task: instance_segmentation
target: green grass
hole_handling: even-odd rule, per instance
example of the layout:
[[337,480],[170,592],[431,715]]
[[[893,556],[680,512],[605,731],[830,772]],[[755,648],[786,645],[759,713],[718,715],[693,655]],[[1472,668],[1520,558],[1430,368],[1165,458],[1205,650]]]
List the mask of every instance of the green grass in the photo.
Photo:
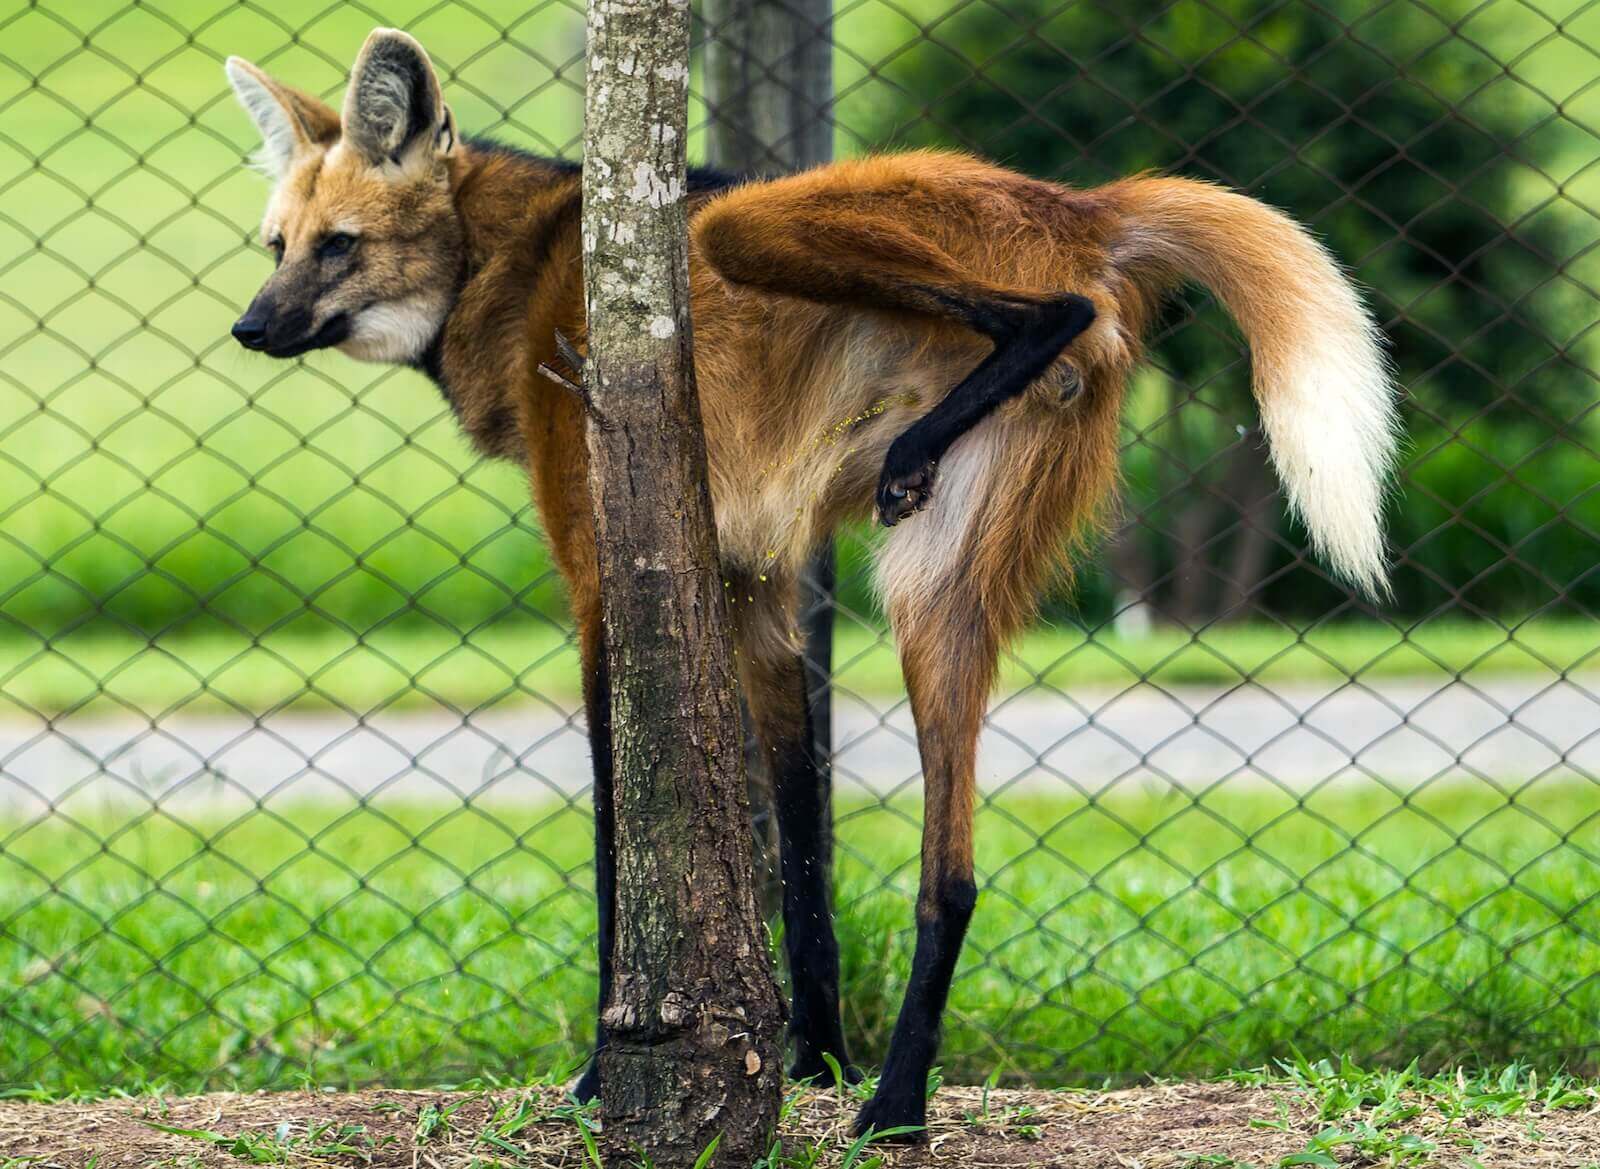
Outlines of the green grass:
[[[1423,789],[1407,800],[1364,785],[1293,798],[1256,786],[1191,799],[1141,786],[1118,787],[1089,802],[1033,795],[1003,796],[979,812],[983,895],[956,985],[944,1062],[952,1080],[978,1081],[992,1069],[1046,1084],[1216,1073],[1301,1052],[1431,1066],[1528,1058],[1592,1068],[1600,994],[1593,854],[1600,850],[1600,791],[1543,781],[1506,800],[1483,786]],[[380,796],[362,807],[287,806],[199,824],[164,811],[135,818],[71,814],[5,828],[0,856],[0,1083],[62,1091],[159,1081],[183,1088],[377,1080],[409,1085],[480,1072],[539,1078],[578,1063],[588,1040],[593,979],[588,817],[577,806],[387,806]],[[842,809],[839,875],[847,1028],[864,1061],[881,1059],[909,962],[916,805],[897,801]]]
[[[1276,1162],[1279,1169],[1314,1165],[1334,1169],[1354,1155],[1358,1164],[1420,1169],[1444,1163],[1478,1166],[1490,1164],[1492,1139],[1515,1127],[1530,1144],[1542,1139],[1542,1120],[1563,1111],[1589,1113],[1600,1096],[1596,1084],[1561,1072],[1541,1075],[1539,1069],[1514,1063],[1497,1068],[1452,1069],[1443,1074],[1423,1075],[1415,1064],[1397,1069],[1363,1069],[1348,1058],[1311,1061],[1299,1056],[1272,1069],[1237,1074],[1231,1078],[1248,1086],[1285,1088],[1311,1109],[1318,1130],[1301,1151]],[[1190,1164],[1228,1169],[1251,1169],[1249,1163],[1220,1154],[1195,1158]],[[1294,1125],[1285,1111],[1276,1120],[1254,1119],[1251,1127],[1289,1131]],[[1595,1161],[1584,1161],[1584,1169],[1594,1169]]]
[[[467,635],[445,625],[378,628],[358,635],[320,625],[257,637],[226,630],[172,634],[158,640],[94,627],[49,640],[19,635],[0,640],[0,714],[52,715],[67,711],[139,711],[154,717],[174,711],[256,713],[287,708],[367,711],[445,705],[474,710],[540,698],[576,702],[580,669],[569,631],[560,618],[486,626]],[[1032,629],[1004,660],[998,689],[1008,694],[1038,683],[1054,688],[1127,686],[1144,677],[1165,685],[1233,685],[1247,678],[1266,684],[1405,677],[1441,682],[1450,678],[1581,673],[1600,668],[1600,624],[1572,619],[1543,618],[1504,624],[1440,619],[1403,629],[1376,622],[1325,624],[1305,629],[1261,622],[1193,629],[1160,627],[1138,638],[1066,625]],[[901,679],[892,641],[884,631],[844,620],[837,631],[835,658],[837,685],[847,691],[881,698],[900,693]]]

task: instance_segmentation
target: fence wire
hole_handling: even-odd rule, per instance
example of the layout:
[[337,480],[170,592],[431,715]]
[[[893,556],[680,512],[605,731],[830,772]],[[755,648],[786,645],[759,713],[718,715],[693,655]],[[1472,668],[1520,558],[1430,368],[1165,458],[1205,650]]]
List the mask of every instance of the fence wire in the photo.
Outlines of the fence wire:
[[[1224,317],[1198,292],[1172,307],[1130,396],[1123,519],[1006,660],[980,758],[980,910],[952,997],[945,1074],[1054,1083],[1217,1072],[1305,1053],[1427,1064],[1527,1059],[1594,1068],[1600,1027],[1600,740],[1595,387],[1600,5],[1567,0],[1323,1],[839,0],[833,29],[837,153],[929,144],[969,149],[1039,175],[1088,184],[1151,167],[1228,182],[1310,223],[1370,292],[1407,395],[1405,463],[1392,507],[1396,596],[1378,608],[1358,604],[1311,563],[1277,496],[1248,397],[1248,357]],[[471,459],[439,397],[416,376],[322,355],[278,365],[238,352],[227,330],[270,264],[251,240],[267,188],[242,163],[257,143],[223,83],[221,60],[235,53],[336,104],[354,51],[373,25],[404,26],[430,48],[461,126],[552,155],[580,151],[583,12],[574,4],[184,0],[0,0],[0,1082],[56,1091],[158,1081],[187,1086],[546,1075],[577,1065],[587,1045],[594,987],[588,767],[569,622],[518,473]],[[870,531],[841,538],[833,677],[839,907],[848,1033],[864,1061],[881,1059],[909,961],[920,772],[892,649],[863,573]],[[697,104],[693,154],[716,111]]]

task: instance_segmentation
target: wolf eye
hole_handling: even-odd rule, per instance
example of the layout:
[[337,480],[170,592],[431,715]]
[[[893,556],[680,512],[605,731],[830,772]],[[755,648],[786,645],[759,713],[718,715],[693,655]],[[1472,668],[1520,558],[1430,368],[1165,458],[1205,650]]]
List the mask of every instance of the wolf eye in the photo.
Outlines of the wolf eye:
[[325,259],[342,256],[350,252],[356,244],[356,237],[348,233],[338,232],[327,236],[322,240],[317,249],[319,257]]
[[268,246],[274,255],[276,263],[281,264],[285,250],[285,244],[282,237],[278,236],[269,241]]

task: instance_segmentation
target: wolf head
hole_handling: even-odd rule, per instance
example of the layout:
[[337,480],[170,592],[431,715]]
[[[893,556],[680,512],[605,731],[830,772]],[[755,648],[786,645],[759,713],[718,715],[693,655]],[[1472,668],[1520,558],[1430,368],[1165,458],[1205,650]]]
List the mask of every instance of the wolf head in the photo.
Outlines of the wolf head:
[[246,348],[285,358],[328,346],[365,361],[414,362],[423,355],[448,315],[463,250],[462,228],[451,194],[451,160],[458,148],[456,128],[428,56],[417,41],[397,30],[380,29],[370,34],[354,66],[342,112],[279,82],[237,56],[226,61],[228,81],[264,139],[259,166],[274,182],[260,236],[278,265],[233,328],[233,336]]

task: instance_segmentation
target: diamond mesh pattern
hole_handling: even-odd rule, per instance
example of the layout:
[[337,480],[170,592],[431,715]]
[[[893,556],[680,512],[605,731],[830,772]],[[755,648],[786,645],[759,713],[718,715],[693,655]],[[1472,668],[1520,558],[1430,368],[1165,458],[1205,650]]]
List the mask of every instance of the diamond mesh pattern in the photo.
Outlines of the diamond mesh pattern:
[[[835,12],[836,141],[841,155],[889,145],[956,145],[1080,184],[1154,167],[1214,178],[1267,198],[1312,224],[1369,287],[1407,393],[1407,460],[1394,507],[1396,599],[1378,611],[1358,605],[1309,562],[1278,501],[1245,389],[1249,360],[1223,316],[1198,292],[1173,307],[1132,395],[1126,430],[1127,504],[1117,530],[1008,659],[982,748],[981,908],[953,996],[946,1070],[1046,1082],[1208,1072],[1306,1050],[1401,1062],[1533,1058],[1593,1067],[1600,1020],[1600,797],[1596,351],[1600,4],[1558,0],[1176,0],[840,0]],[[256,145],[219,68],[233,52],[330,99],[372,25],[404,26],[430,46],[461,125],[551,154],[578,152],[583,19],[575,4],[206,0],[0,2],[0,1081],[61,1089],[146,1078],[195,1085],[545,1074],[582,1058],[594,985],[587,764],[569,623],[518,474],[471,459],[438,397],[415,376],[321,355],[283,366],[243,355],[226,333],[267,267],[250,240],[265,188],[240,162]],[[842,538],[834,671],[839,872],[848,1028],[868,1059],[882,1055],[907,962],[919,805],[914,733],[863,569],[871,532]]]

